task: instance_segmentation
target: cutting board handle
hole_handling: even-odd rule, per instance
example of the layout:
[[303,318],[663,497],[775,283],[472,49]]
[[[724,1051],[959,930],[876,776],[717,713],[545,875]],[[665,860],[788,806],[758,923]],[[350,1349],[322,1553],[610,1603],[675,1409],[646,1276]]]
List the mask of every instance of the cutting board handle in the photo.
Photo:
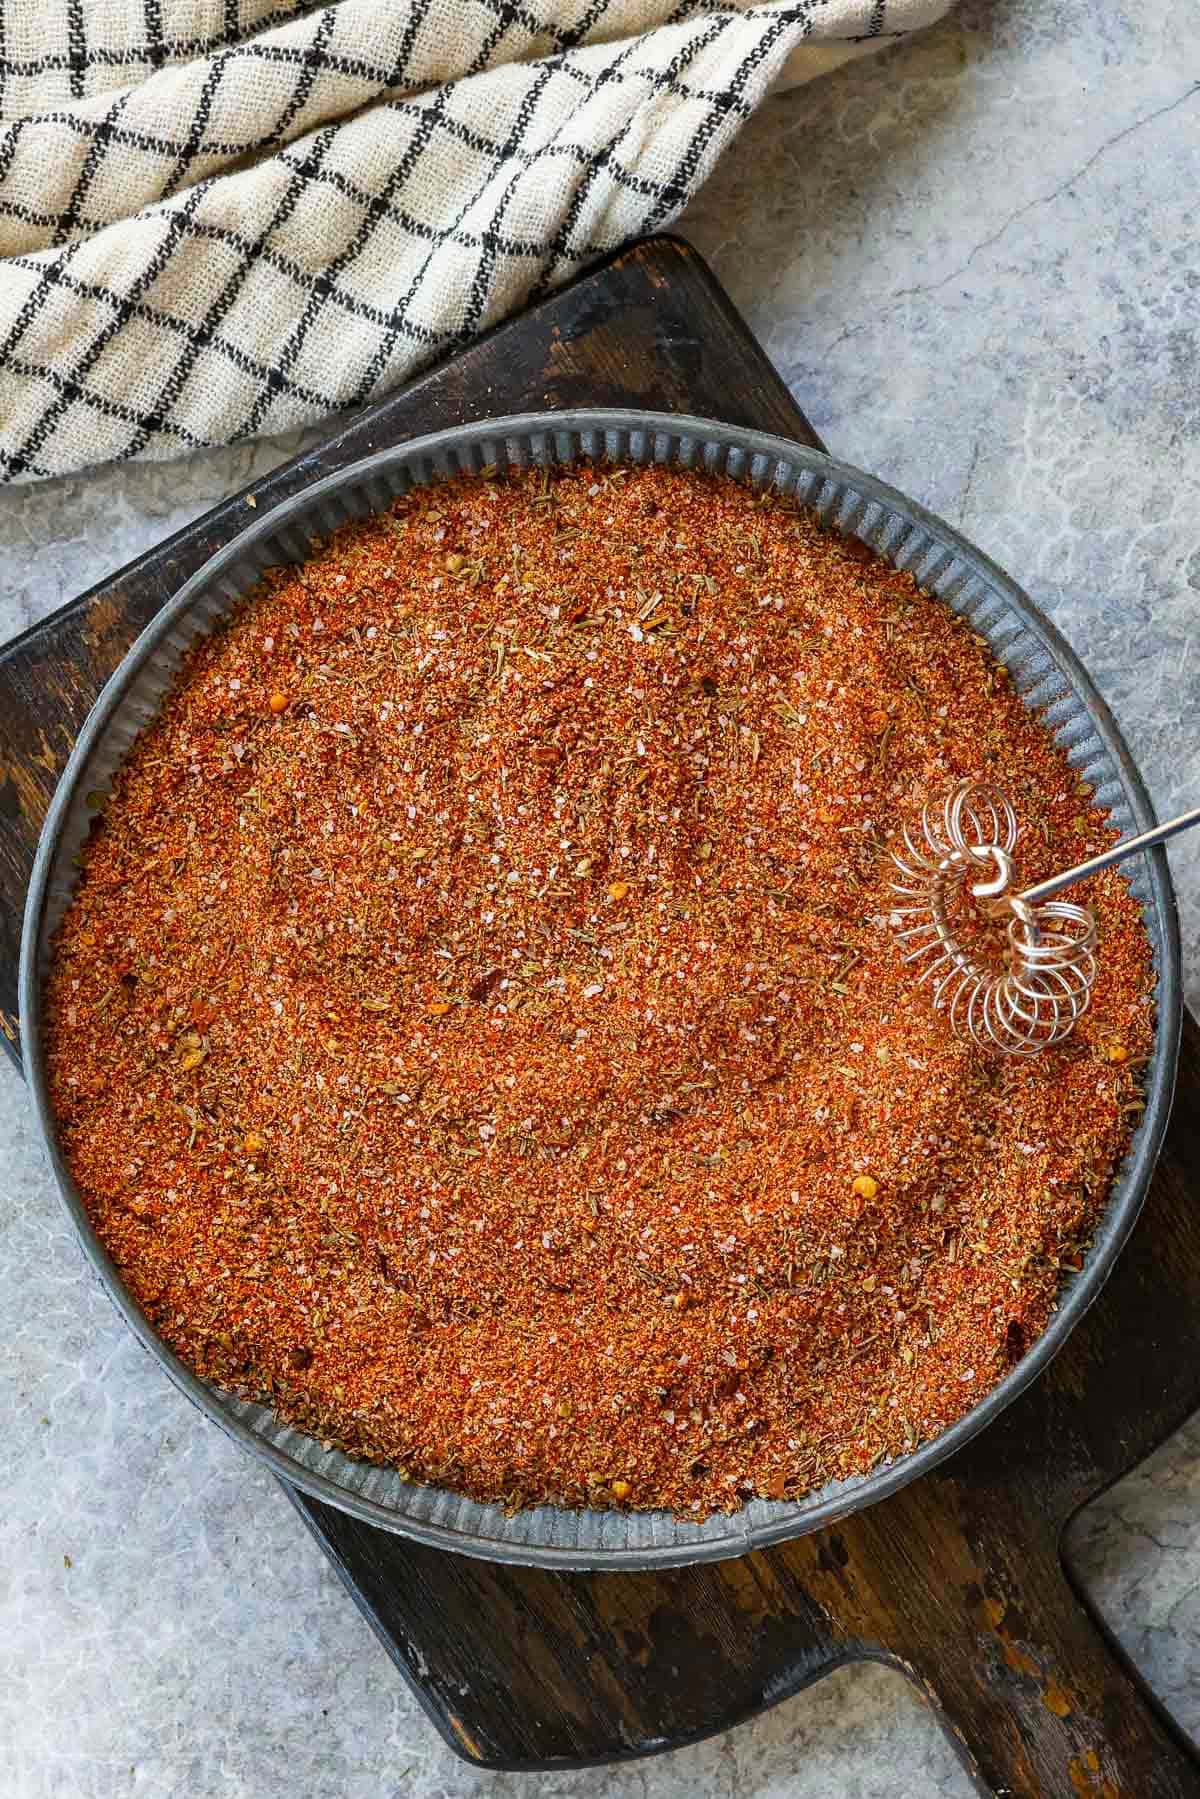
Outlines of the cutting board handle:
[[[1198,1799],[1200,1768],[1194,1749],[1163,1710],[1106,1629],[1074,1589],[1062,1565],[1052,1526],[1008,1490],[1003,1504],[948,1477],[911,1508],[909,1522],[925,1553],[938,1556],[945,1578],[945,1605],[898,1615],[893,1602],[886,1623],[887,1660],[902,1668],[928,1700],[981,1790],[1000,1799]],[[852,1601],[840,1622],[847,1635],[870,1628],[870,1617]]]
[[956,1691],[953,1715],[944,1714],[942,1723],[983,1792],[1001,1799],[1198,1799],[1200,1776],[1194,1753],[1119,1649],[1061,1578],[1053,1592],[1043,1592],[1040,1610],[1054,1613],[1054,1660],[1044,1672],[1039,1666],[1011,1684],[976,1680]]

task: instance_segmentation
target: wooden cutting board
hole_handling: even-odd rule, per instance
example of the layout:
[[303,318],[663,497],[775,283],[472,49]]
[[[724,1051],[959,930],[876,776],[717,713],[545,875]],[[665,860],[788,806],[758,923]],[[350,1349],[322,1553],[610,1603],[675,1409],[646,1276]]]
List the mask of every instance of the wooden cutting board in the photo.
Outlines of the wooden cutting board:
[[[414,1546],[289,1489],[290,1496],[439,1730],[461,1755],[480,1766],[529,1770],[615,1760],[669,1749],[734,1725],[850,1660],[875,1659],[903,1669],[937,1712],[984,1791],[1042,1799],[1200,1797],[1200,1760],[1071,1586],[1059,1558],[1060,1535],[1073,1512],[1134,1466],[1200,1405],[1200,1030],[1187,1018],[1173,1123],[1143,1217],[1107,1288],[1046,1375],[951,1462],[872,1509],[786,1546],[719,1565],[647,1574],[577,1575],[505,1568]],[[819,441],[701,259],[682,242],[661,237],[635,245],[247,489],[260,510],[373,448],[463,420],[546,406],[635,405],[704,415]],[[247,521],[245,493],[224,503],[0,651],[0,1027],[16,1057],[15,979],[22,904],[38,832],[58,774],[93,698],[140,629],[196,567]]]

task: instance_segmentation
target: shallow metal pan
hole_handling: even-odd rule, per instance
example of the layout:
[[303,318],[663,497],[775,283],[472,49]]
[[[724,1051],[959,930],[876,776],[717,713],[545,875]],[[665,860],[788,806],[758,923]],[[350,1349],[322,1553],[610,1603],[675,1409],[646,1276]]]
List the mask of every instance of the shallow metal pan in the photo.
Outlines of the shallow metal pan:
[[772,435],[685,416],[628,411],[575,410],[510,417],[456,427],[380,452],[316,483],[252,522],[190,578],[131,648],[86,720],[46,818],[27,901],[20,973],[20,1007],[30,1088],[64,1200],[93,1267],[126,1321],[179,1387],[215,1422],[293,1485],[368,1521],[438,1547],[501,1561],[563,1567],[636,1569],[727,1557],[817,1528],[880,1499],[933,1467],[994,1419],[1049,1362],[1103,1285],[1145,1197],[1170,1108],[1180,1031],[1180,961],[1176,907],[1164,852],[1154,852],[1127,871],[1150,935],[1158,976],[1158,1018],[1143,1117],[1080,1274],[1067,1287],[1048,1329],[1007,1377],[951,1429],[902,1458],[793,1502],[753,1501],[734,1514],[691,1523],[668,1514],[542,1507],[512,1515],[343,1455],[278,1421],[266,1407],[239,1401],[198,1379],[165,1347],[133,1301],[94,1231],[58,1150],[42,1054],[40,994],[50,939],[72,894],[75,856],[90,826],[87,793],[106,786],[138,733],[153,717],[189,645],[254,586],[267,566],[306,559],[313,537],[376,510],[407,489],[462,470],[607,457],[635,463],[665,462],[720,471],[794,495],[842,532],[860,539],[967,618],[1008,669],[1026,704],[1040,712],[1123,835],[1148,826],[1154,817],[1141,779],[1111,715],[1072,651],[1020,588],[956,532],[893,489],[819,452]]

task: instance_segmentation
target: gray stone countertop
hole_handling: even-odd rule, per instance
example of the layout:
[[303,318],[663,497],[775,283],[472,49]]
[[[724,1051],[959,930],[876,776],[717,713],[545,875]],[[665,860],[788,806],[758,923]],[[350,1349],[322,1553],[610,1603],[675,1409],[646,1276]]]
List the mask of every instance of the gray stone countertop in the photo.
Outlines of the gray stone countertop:
[[[828,443],[960,525],[1032,591],[1078,649],[1115,709],[1164,817],[1200,792],[1200,694],[1193,643],[1200,592],[1200,24],[1194,11],[1159,0],[971,0],[932,33],[765,105],[684,220]],[[475,1774],[442,1746],[273,1482],[191,1409],[137,1347],[91,1279],[60,1213],[20,1081],[0,1067],[0,1377],[9,1473],[0,1521],[0,1724],[5,1790],[18,1799],[433,1799],[481,1794],[628,1799],[879,1799],[896,1794],[967,1796],[970,1787],[931,1718],[898,1674],[867,1666],[847,1670],[724,1738],[623,1770],[521,1777]],[[1200,1735],[1200,1425],[1192,1425],[1079,1521],[1071,1554],[1086,1588],[1183,1726]],[[17,632],[289,451],[279,444],[238,448],[170,466],[129,467],[0,496],[0,639]],[[1200,995],[1200,842],[1175,853],[1193,1003]]]

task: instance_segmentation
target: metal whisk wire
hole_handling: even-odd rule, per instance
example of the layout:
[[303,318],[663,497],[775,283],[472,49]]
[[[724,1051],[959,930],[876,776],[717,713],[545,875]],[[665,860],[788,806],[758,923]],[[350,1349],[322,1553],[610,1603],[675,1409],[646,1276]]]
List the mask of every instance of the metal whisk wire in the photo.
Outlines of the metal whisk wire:
[[[908,963],[924,962],[918,981],[932,986],[934,1007],[947,1010],[952,1027],[984,1048],[1031,1056],[1065,1038],[1089,1006],[1096,975],[1096,924],[1090,910],[1059,899],[1035,904],[1025,895],[1008,893],[1019,826],[1011,804],[1000,790],[981,782],[961,781],[939,805],[926,805],[921,817],[922,842],[903,829],[903,850],[892,853],[901,878],[892,884],[899,903],[891,915]],[[1006,918],[1006,952],[1001,966],[966,947],[950,916],[958,892],[969,882],[972,896],[993,916]]]

